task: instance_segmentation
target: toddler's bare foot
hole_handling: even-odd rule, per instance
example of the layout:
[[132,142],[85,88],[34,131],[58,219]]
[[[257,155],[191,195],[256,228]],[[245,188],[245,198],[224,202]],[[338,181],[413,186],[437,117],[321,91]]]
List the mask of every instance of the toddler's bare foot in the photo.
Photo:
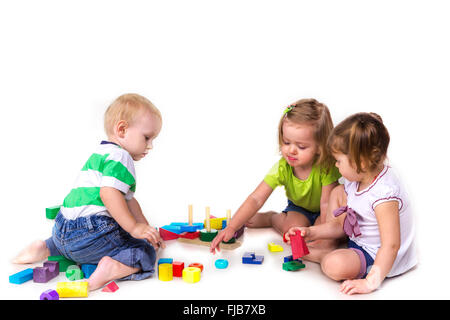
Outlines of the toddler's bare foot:
[[96,269],[93,274],[89,277],[88,281],[89,285],[89,290],[92,291],[98,289],[102,287],[109,282],[113,280],[119,279],[131,274],[136,273],[140,269],[130,267],[125,265],[118,261],[111,258],[112,257],[105,256],[100,260]]
[[271,227],[272,225],[272,217],[275,212],[270,211],[272,212],[258,213],[255,215],[250,219],[249,219],[245,225],[250,228],[254,228]]
[[45,241],[40,240],[36,240],[23,250],[12,260],[12,263],[21,264],[33,263],[41,261],[47,259],[50,254],[50,252],[46,245]]

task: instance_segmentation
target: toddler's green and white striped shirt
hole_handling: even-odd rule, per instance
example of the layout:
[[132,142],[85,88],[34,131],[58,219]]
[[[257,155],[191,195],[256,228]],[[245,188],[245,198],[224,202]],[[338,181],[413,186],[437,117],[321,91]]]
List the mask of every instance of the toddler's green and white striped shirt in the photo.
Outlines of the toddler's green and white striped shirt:
[[114,187],[123,193],[126,200],[132,199],[136,188],[136,179],[134,163],[132,158],[128,152],[116,144],[106,141],[102,141],[99,147],[89,158],[81,170],[70,193],[65,198],[61,208],[61,212],[66,219],[75,219],[79,217],[84,217],[92,215],[105,215],[110,216],[100,197],[100,188],[105,186]]

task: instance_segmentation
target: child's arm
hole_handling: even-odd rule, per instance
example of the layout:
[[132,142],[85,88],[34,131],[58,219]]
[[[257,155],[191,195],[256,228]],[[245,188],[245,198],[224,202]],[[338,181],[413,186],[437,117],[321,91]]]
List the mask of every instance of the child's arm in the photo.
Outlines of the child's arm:
[[127,200],[127,204],[130,211],[136,220],[138,222],[143,223],[149,225],[148,221],[147,221],[137,200],[133,197],[131,200]]
[[377,206],[374,211],[377,219],[381,241],[381,246],[378,251],[373,265],[369,273],[365,279],[353,280],[346,280],[341,286],[341,291],[348,294],[359,293],[368,293],[377,289],[391,269],[394,262],[397,256],[401,241],[400,234],[400,223],[398,205],[398,201],[388,201]]
[[129,208],[122,192],[112,187],[101,187],[100,192],[100,196],[102,201],[114,220],[126,231],[133,237],[139,239],[147,239],[156,249],[162,243],[162,239],[160,237],[158,232],[147,224],[146,223],[138,222],[131,212]]
[[227,241],[231,239],[236,231],[257,212],[264,204],[273,191],[273,189],[263,180],[252,193],[248,197],[235,213],[229,225],[216,236],[212,242],[210,247],[210,251],[214,254],[216,249],[220,251],[219,247],[220,241]]
[[338,217],[333,220],[322,224],[316,225],[309,227],[292,227],[285,233],[284,237],[289,244],[290,242],[290,235],[294,235],[296,230],[300,230],[301,236],[305,238],[305,241],[311,241],[319,239],[339,239],[347,235],[345,233],[343,230],[343,221],[345,217]]
[[335,187],[339,185],[337,181],[328,185],[322,186],[322,190],[320,202],[320,215],[319,220],[320,218],[320,223],[322,224],[326,222],[328,205],[330,198],[331,192]]

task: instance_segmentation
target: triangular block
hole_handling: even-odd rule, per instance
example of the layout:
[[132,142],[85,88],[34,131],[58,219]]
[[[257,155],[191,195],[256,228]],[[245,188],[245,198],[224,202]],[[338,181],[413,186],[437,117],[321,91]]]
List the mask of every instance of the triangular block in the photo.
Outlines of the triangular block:
[[111,282],[102,289],[102,292],[114,292],[118,290],[119,288],[117,284],[113,281]]

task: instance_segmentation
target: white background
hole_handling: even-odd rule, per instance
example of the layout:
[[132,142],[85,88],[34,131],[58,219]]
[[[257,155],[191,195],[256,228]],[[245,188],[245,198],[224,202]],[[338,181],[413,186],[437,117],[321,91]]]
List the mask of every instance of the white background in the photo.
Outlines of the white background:
[[[226,209],[236,210],[279,157],[277,150],[277,123],[286,105],[301,98],[313,97],[327,104],[336,124],[352,113],[363,111],[376,112],[382,116],[391,136],[389,159],[407,187],[416,216],[420,266],[409,274],[387,281],[376,293],[361,298],[450,298],[447,273],[449,212],[447,202],[448,161],[449,57],[449,9],[445,1],[126,1],[14,1],[0,4],[0,41],[1,175],[0,191],[2,207],[0,298],[36,299],[48,286],[29,283],[20,286],[8,284],[9,275],[24,268],[10,263],[10,259],[31,240],[50,237],[52,222],[45,219],[45,208],[62,202],[83,163],[104,136],[103,111],[121,93],[136,92],[148,97],[163,113],[163,128],[149,156],[136,164],[138,183],[136,196],[151,224],[159,226],[187,219],[187,205],[194,204],[195,221],[203,221],[205,206],[210,206],[213,215],[224,216]],[[209,269],[196,289],[181,282],[164,283],[155,279],[118,284],[124,288],[108,298],[96,291],[91,298],[153,299],[157,298],[268,299],[348,298],[338,293],[338,284],[322,276],[317,265],[311,264],[295,276],[284,271],[266,250],[267,240],[281,241],[271,230],[251,230],[246,234],[242,249],[223,254],[235,263],[228,273],[215,271],[206,249],[186,247],[172,241],[162,256],[171,256],[175,259],[201,260]],[[266,255],[266,263],[256,273],[239,263],[241,251],[256,250]],[[263,208],[281,211],[286,203],[283,190],[279,187]],[[238,291],[236,284],[253,280],[245,287]],[[289,291],[297,284],[302,290]],[[215,288],[206,294],[203,288]]]

